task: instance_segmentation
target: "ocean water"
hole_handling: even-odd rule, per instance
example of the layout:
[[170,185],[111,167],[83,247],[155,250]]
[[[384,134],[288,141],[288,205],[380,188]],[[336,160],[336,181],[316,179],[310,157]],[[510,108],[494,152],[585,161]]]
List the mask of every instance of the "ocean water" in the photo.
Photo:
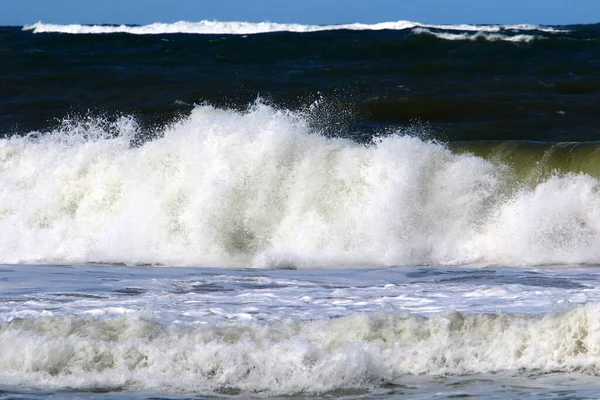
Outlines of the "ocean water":
[[407,21],[326,26],[204,21],[138,26],[33,25],[0,29],[0,398],[230,399],[504,398],[600,398],[600,123],[600,26],[472,25],[431,25]]

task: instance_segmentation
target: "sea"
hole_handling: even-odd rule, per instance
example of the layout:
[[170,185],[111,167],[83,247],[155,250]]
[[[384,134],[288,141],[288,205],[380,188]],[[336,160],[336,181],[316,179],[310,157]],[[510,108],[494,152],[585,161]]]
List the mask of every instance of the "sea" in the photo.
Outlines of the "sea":
[[436,25],[405,21],[370,24],[320,25],[206,21],[135,26],[35,24],[0,28],[0,399],[230,399],[438,399],[471,398],[592,399],[600,396],[600,24],[559,26],[521,25]]

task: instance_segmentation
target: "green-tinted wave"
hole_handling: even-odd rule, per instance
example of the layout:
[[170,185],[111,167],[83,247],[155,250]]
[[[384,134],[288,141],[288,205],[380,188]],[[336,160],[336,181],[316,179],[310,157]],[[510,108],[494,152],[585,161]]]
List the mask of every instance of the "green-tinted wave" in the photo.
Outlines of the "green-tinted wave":
[[581,143],[573,142],[551,143],[520,141],[481,141],[477,142],[457,142],[450,145],[456,152],[463,153],[467,152],[484,158],[491,162],[505,165],[511,168],[517,181],[535,185],[554,175],[562,175],[570,173],[577,174],[581,173],[600,178],[600,142],[587,142]]

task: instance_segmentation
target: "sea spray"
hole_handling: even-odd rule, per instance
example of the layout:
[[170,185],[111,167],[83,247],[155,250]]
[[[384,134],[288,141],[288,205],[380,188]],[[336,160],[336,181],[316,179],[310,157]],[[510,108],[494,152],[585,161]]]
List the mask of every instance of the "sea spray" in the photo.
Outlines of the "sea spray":
[[551,263],[592,263],[600,261],[600,197],[597,179],[585,174],[557,173],[532,186],[517,181],[510,166],[471,155],[454,153],[444,145],[399,133],[376,138],[366,146],[347,139],[325,137],[311,127],[310,120],[303,114],[258,103],[243,112],[201,105],[159,134],[160,138],[134,146],[130,144],[140,129],[132,118],[123,117],[110,124],[103,120],[66,123],[52,132],[0,140],[0,261],[7,263],[75,263],[94,262],[304,268],[438,264],[501,263],[508,265]]

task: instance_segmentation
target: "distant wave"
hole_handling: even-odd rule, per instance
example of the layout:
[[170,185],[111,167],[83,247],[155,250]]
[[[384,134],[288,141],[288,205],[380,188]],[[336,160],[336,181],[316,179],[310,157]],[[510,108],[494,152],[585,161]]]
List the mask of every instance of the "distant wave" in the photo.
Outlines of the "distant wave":
[[151,34],[174,34],[178,33],[195,34],[253,34],[275,32],[310,32],[334,30],[404,30],[416,28],[430,28],[454,31],[483,32],[495,33],[507,31],[521,31],[564,32],[551,27],[527,24],[507,25],[472,25],[468,24],[448,25],[433,25],[407,21],[384,22],[373,24],[363,24],[359,23],[332,25],[318,25],[286,24],[267,22],[227,22],[202,20],[198,22],[181,21],[173,23],[156,23],[141,26],[119,25],[89,25],[73,24],[69,25],[51,24],[40,22],[24,26],[22,30],[30,30],[37,33],[97,34],[124,33],[144,35]]
[[412,33],[419,34],[426,34],[434,36],[440,39],[449,40],[468,40],[472,41],[482,39],[489,41],[498,41],[521,42],[530,42],[536,39],[544,37],[539,36],[523,34],[509,35],[483,31],[479,31],[474,33],[470,32],[455,33],[453,32],[438,32],[432,31],[426,28],[414,28]]

